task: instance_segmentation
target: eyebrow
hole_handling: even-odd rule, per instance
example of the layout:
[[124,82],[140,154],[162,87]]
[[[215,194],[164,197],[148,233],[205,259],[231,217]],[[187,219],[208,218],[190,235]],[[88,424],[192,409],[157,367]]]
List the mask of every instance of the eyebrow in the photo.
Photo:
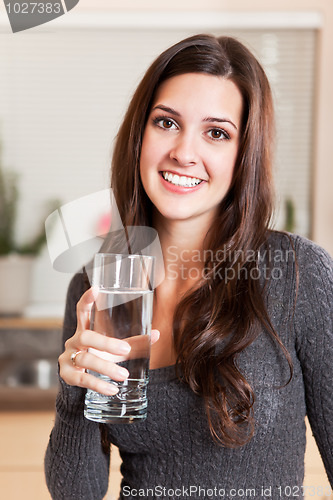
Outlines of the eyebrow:
[[[229,119],[224,117],[221,118],[217,117],[207,117],[202,121],[207,122],[212,122],[225,123],[225,122],[229,123],[237,130],[238,130],[237,126]],[[153,111],[156,109],[160,109],[175,116],[179,117],[181,116],[179,112],[172,108],[167,106],[161,105],[157,105],[151,110]]]

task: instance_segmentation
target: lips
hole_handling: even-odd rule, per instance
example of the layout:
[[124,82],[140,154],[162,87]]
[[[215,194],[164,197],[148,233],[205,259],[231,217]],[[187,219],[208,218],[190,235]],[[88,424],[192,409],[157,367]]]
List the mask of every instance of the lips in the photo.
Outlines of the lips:
[[[206,183],[203,179],[195,178],[197,177],[184,176],[168,171],[160,171],[159,173],[162,184],[164,188],[171,193],[177,195],[188,195],[202,189],[202,188]],[[185,181],[182,179],[180,182],[181,177],[185,177]]]
[[175,174],[167,171],[163,171],[162,174],[163,179],[172,185],[175,186],[183,187],[188,188],[192,188],[198,185],[202,182],[203,182],[202,179],[201,179],[194,177],[187,176]]

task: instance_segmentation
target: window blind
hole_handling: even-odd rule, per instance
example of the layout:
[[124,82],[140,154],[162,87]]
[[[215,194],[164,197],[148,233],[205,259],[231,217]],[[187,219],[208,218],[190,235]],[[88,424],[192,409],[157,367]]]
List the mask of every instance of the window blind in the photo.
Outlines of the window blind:
[[[43,210],[46,199],[57,198],[64,203],[107,187],[109,183],[109,168],[113,139],[133,91],[151,61],[166,47],[195,32],[189,30],[171,29],[114,29],[79,30],[58,32],[20,34],[2,37],[0,48],[0,137],[2,141],[4,163],[19,172],[21,197],[16,231],[18,240],[25,241],[36,230],[44,214]],[[266,70],[273,89],[277,121],[277,148],[274,169],[277,189],[278,207],[275,226],[283,229],[285,221],[285,201],[290,198],[295,208],[296,232],[310,237],[311,217],[311,185],[313,134],[314,81],[316,46],[316,29],[224,30],[208,31],[216,35],[228,34],[236,37],[247,45],[257,56]],[[63,301],[69,276],[59,276],[51,269],[46,250],[36,265],[33,298],[35,302]]]

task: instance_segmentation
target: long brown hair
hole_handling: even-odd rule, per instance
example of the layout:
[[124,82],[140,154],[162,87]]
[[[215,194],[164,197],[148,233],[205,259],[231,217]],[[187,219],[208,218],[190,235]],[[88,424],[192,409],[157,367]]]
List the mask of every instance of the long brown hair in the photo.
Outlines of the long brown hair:
[[[196,35],[179,42],[162,53],[147,70],[132,99],[116,139],[113,156],[111,184],[123,223],[129,226],[152,224],[153,207],[143,188],[140,178],[139,165],[143,133],[157,89],[162,82],[174,76],[186,73],[203,73],[222,77],[234,81],[243,96],[243,112],[239,151],[230,188],[221,203],[216,218],[205,239],[205,245],[213,256],[222,248],[226,255],[224,259],[207,258],[205,265],[206,275],[182,299],[176,308],[173,320],[174,343],[177,354],[177,367],[181,369],[182,377],[195,393],[203,397],[211,433],[216,440],[229,447],[241,446],[252,437],[254,431],[252,410],[254,401],[254,391],[237,366],[237,356],[258,337],[259,326],[264,327],[282,348],[292,369],[290,357],[272,326],[265,306],[264,289],[258,279],[250,279],[250,271],[258,267],[258,262],[247,257],[260,249],[265,243],[273,208],[271,166],[274,138],[274,115],[270,86],[261,65],[245,46],[234,38]],[[235,276],[226,283],[221,277],[227,271]],[[248,273],[239,273],[244,268]]]

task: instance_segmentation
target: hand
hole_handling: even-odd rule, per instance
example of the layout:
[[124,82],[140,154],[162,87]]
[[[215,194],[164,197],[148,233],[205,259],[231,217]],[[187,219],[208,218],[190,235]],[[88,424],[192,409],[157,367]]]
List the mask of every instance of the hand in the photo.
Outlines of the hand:
[[[82,296],[77,304],[77,328],[75,334],[65,342],[65,350],[59,357],[60,375],[67,384],[90,389],[105,395],[115,395],[118,391],[116,386],[100,379],[86,372],[87,369],[103,374],[116,381],[123,381],[130,375],[126,368],[117,365],[117,362],[127,359],[136,357],[134,346],[140,344],[140,337],[134,337],[123,340],[108,337],[100,334],[89,329],[91,310],[98,292],[95,288],[89,288]],[[151,335],[151,344],[155,343],[159,337],[159,330],[152,330]],[[71,355],[80,350],[76,357],[74,366],[71,359]]]

